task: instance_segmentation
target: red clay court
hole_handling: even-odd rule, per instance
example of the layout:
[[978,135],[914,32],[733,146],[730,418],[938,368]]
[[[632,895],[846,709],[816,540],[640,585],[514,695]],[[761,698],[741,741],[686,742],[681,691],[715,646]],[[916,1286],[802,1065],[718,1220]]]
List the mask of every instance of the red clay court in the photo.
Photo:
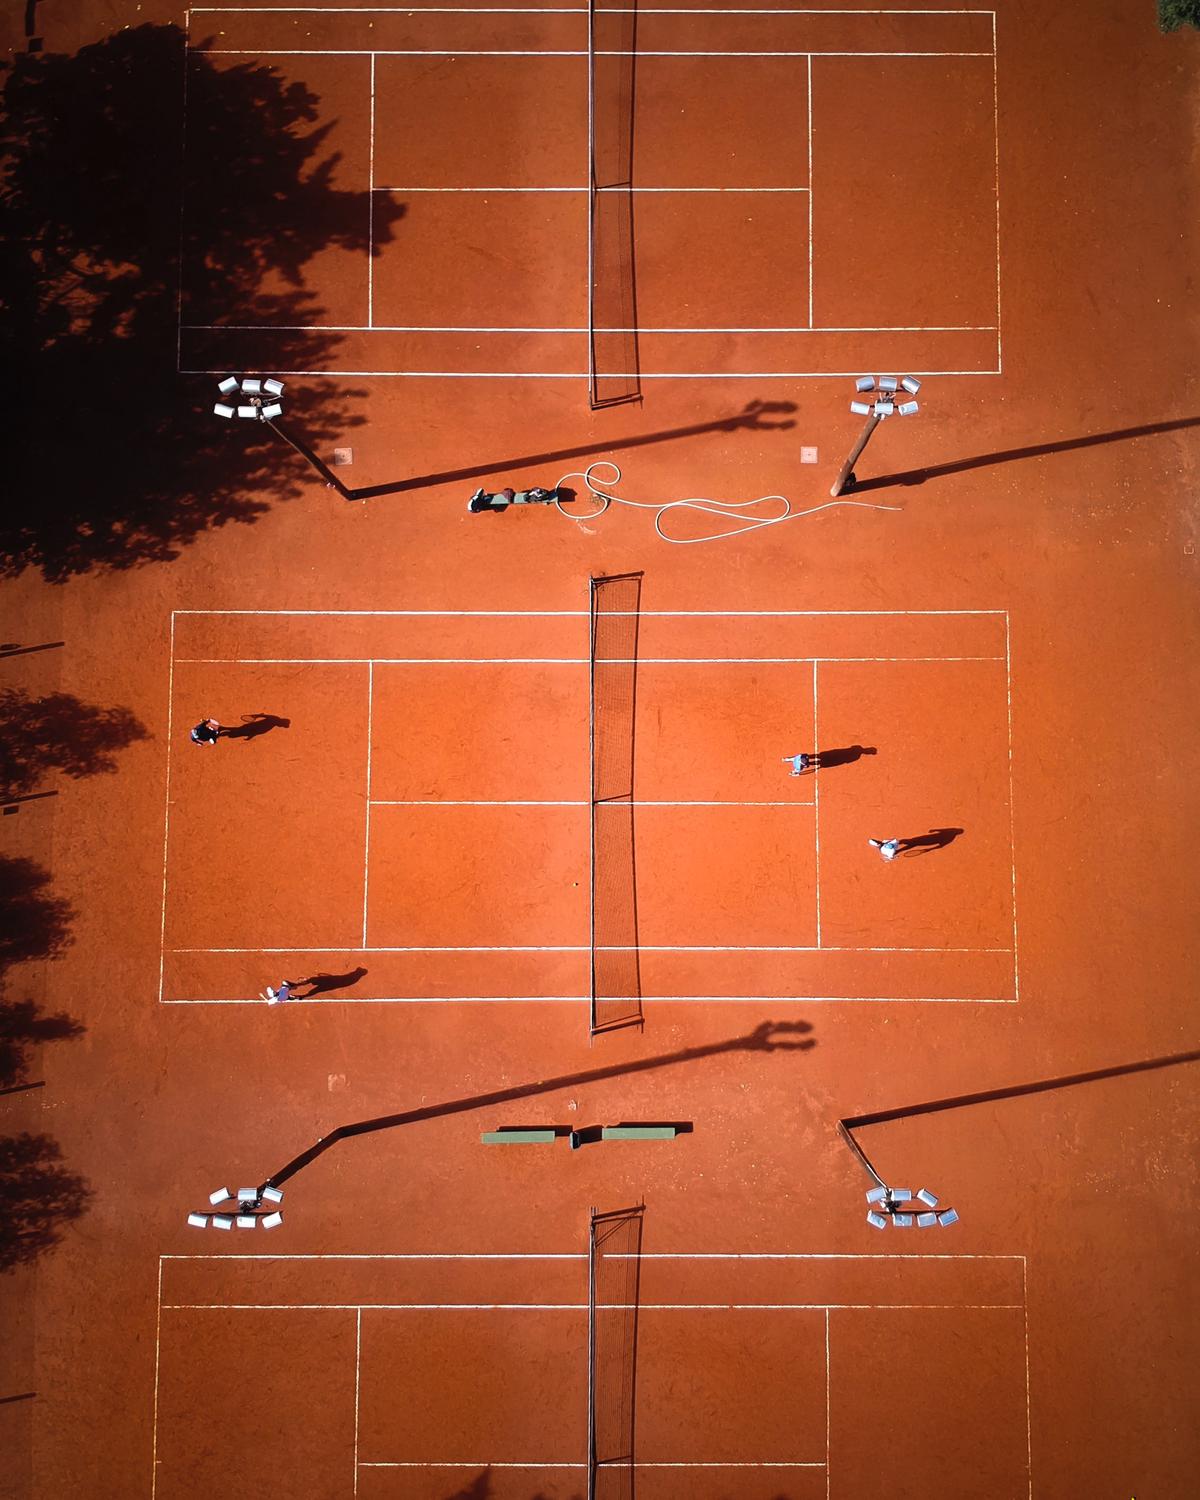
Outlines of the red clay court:
[[[0,1286],[7,1358],[0,1398],[0,1500],[186,1500],[235,1487],[306,1500],[1158,1500],[1195,1491],[1197,1118],[1196,731],[1195,160],[1198,36],[1158,33],[1150,0],[967,7],[735,4],[175,6],[167,0],[40,1],[4,23],[15,281],[13,330],[45,364],[24,412],[25,500],[3,534]],[[864,373],[916,376],[920,414],[882,423],[839,507],[828,492],[859,425],[846,409]],[[616,463],[613,497],[468,515],[470,493],[569,483]],[[212,414],[219,377],[282,379],[285,433]],[[187,730],[210,713],[233,733],[200,750]],[[890,863],[867,840],[909,841]]]

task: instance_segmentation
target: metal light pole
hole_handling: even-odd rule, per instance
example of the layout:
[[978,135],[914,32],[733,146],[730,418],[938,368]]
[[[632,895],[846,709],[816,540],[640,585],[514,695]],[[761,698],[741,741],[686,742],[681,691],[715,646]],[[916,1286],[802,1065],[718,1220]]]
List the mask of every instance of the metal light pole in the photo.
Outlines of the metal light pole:
[[[282,428],[276,419],[283,413],[282,400],[285,384],[275,378],[238,377],[230,375],[218,383],[218,392],[223,399],[217,401],[213,408],[214,414],[226,419],[238,418],[262,421],[299,454],[320,474],[327,484],[348,500],[353,498],[352,493],[323,461],[305,444]],[[236,392],[240,396],[239,405],[230,404]]]
[[[878,380],[878,395],[872,404],[857,399],[850,403],[851,413],[868,417],[858,439],[841,469],[830,491],[831,497],[837,497],[847,488],[852,488],[855,482],[854,466],[865,449],[876,426],[885,418],[894,414],[905,416],[916,414],[918,407],[916,400],[896,401],[898,387],[914,398],[922,383],[913,377],[880,376]],[[876,379],[872,376],[864,376],[856,379],[856,390],[861,393],[876,390]]]

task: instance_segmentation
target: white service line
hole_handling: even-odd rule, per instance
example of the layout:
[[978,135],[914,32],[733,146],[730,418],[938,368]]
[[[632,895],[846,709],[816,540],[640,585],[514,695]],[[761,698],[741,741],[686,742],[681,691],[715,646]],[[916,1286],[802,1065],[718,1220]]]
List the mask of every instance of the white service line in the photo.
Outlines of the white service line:
[[353,1494],[357,1496],[358,1488],[360,1413],[361,1345],[362,1341],[362,1308],[357,1308],[356,1313],[355,1380],[354,1400],[353,1477]]
[[[481,807],[504,806],[574,807],[585,808],[593,806],[588,799],[574,800],[516,800],[494,799],[455,800],[435,799],[373,799],[373,806]],[[633,799],[617,803],[601,802],[595,804],[598,809],[604,807],[636,808],[645,807],[812,807],[814,803],[798,800],[776,801],[724,801],[690,800],[669,801]]]
[[[589,332],[587,326],[573,325],[391,325],[377,324],[340,325],[320,324],[290,325],[239,325],[223,324],[186,325],[185,331],[204,332],[337,332],[378,334],[396,332],[465,333],[476,335],[503,334],[550,334],[583,335]],[[997,332],[995,325],[872,325],[836,327],[817,327],[810,325],[680,326],[600,327],[599,331],[613,333],[689,335],[729,334],[746,335],[760,334],[821,335],[833,333],[960,332]],[[500,191],[567,191],[555,189],[505,189]],[[475,192],[483,189],[445,189],[437,191]]]
[[[869,1310],[876,1311],[1023,1311],[1024,1304],[1020,1302],[977,1303],[957,1302],[948,1303],[802,1302],[698,1302],[663,1303],[639,1301],[596,1303],[599,1311],[749,1311],[776,1310],[799,1311]],[[589,1311],[589,1302],[570,1303],[478,1302],[433,1303],[429,1302],[265,1303],[163,1303],[164,1311],[461,1311]],[[929,1259],[915,1254],[911,1259]]]
[[[645,1004],[751,1005],[761,1007],[783,1004],[869,1004],[902,1005],[906,1004],[1009,1005],[1017,1003],[1011,996],[848,996],[801,994],[753,995],[646,995],[641,998]],[[521,1005],[558,1004],[575,1006],[589,1001],[590,996],[586,993],[572,996],[551,995],[491,996],[467,995],[444,996],[424,995],[362,998],[339,997],[290,1000],[289,1005],[312,1005],[316,1006],[394,1004],[418,1005],[517,1004]],[[209,1005],[228,1006],[260,1004],[259,1000],[246,998],[168,998],[161,1002],[166,1005]],[[288,952],[344,951],[300,949]]]
[[362,949],[367,950],[370,840],[371,810],[372,749],[373,727],[373,663],[368,663],[368,705],[365,816],[362,939]]
[[[587,381],[587,368],[572,371],[510,370],[406,370],[347,368],[304,369],[286,368],[275,365],[277,373],[294,377],[325,377],[463,379],[565,380]],[[825,379],[860,375],[860,370],[691,371],[640,371],[640,379],[687,380],[736,380]],[[1003,373],[998,369],[918,369],[911,372],[923,378],[994,376]],[[228,366],[181,369],[180,374],[225,376]]]
[[376,79],[376,55],[372,53],[370,59],[369,147],[368,217],[367,258],[367,326],[373,325],[373,294],[375,159]]
[[[813,801],[814,815],[813,826],[814,848],[814,890],[816,946],[821,948],[820,854],[819,815],[819,782],[820,772],[819,763],[813,778]],[[813,705],[813,721],[812,732],[814,748],[820,745],[818,721],[818,663],[814,660],[812,679]]]
[[[405,658],[383,657],[366,658],[350,657],[318,658],[179,658],[180,664],[261,665],[442,665],[558,665],[591,666],[590,658]],[[651,665],[715,665],[809,664],[816,662],[853,663],[937,663],[1005,661],[1004,655],[969,655],[965,656],[915,656],[767,657],[673,658],[644,657],[630,658],[604,658],[603,665],[629,664],[641,667]]]
[[173,745],[173,680],[175,660],[175,612],[171,616],[168,676],[167,750],[166,756],[162,888],[162,902],[160,924],[160,954],[158,999],[161,1004],[163,1000],[165,976],[165,932],[168,892],[168,868],[172,749]]
[[1008,738],[1009,807],[1012,917],[1013,940],[1012,944],[1014,999],[1019,1002],[1019,967],[1017,923],[1017,906],[1015,852],[1015,826],[1013,708],[1012,699],[1011,638],[1009,613],[1005,610],[1006,678]]
[[[722,953],[728,952],[883,953],[959,954],[966,953],[1009,954],[1010,948],[866,946],[637,944],[616,945],[596,944],[594,950],[602,952],[689,952]],[[593,950],[590,944],[568,945],[387,945],[365,946],[351,951],[368,953],[587,953]],[[235,948],[181,948],[168,950],[175,954],[316,953],[350,951],[334,947]]]
[[[172,611],[173,615],[238,616],[246,615],[323,617],[330,618],[355,617],[397,617],[568,618],[591,619],[588,609],[551,610],[477,610],[457,609],[355,610],[326,610],[279,608],[232,609],[180,608]],[[605,611],[609,617],[665,618],[774,618],[979,616],[984,615],[1007,616],[1007,608],[1000,607],[967,609],[717,610],[655,610]]]
[[[424,48],[395,49],[383,48],[270,48],[208,48],[192,49],[199,56],[249,56],[262,58],[284,56],[337,56],[462,57],[558,57],[589,58],[587,49],[446,49]],[[815,56],[841,58],[935,58],[994,57],[991,51],[854,51],[815,49],[793,50],[661,50],[597,49],[595,57],[671,58],[810,58]]]

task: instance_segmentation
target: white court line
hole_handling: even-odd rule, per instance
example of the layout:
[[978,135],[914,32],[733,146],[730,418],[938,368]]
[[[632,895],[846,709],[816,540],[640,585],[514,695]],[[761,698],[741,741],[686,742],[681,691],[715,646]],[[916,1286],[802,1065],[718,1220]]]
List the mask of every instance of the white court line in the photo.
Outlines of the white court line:
[[[266,58],[281,56],[320,56],[449,57],[557,57],[588,58],[587,49],[446,49],[424,48],[395,49],[381,48],[270,48],[207,48],[191,49],[198,56],[228,55]],[[815,56],[841,58],[933,58],[994,57],[990,51],[858,51],[811,49],[797,50],[650,50],[608,49],[595,51],[596,57],[674,58],[810,58]]]
[[[427,332],[437,333],[586,335],[589,331],[586,326],[514,325],[335,325],[317,324],[295,325],[239,325],[223,324],[185,325],[186,331],[205,332],[301,332],[332,331],[354,333]],[[833,333],[958,332],[997,332],[995,325],[866,325],[854,327],[762,325],[735,327],[713,326],[674,327],[670,326],[620,327],[600,326],[600,331],[614,333],[689,335],[731,334],[744,335],[761,334],[820,335]],[[559,191],[550,189],[513,189],[508,191]],[[489,191],[472,189],[455,189],[446,191]]]
[[[801,194],[809,192],[807,187],[787,186],[665,186],[649,185],[628,187],[621,186],[598,186],[595,191],[599,195],[607,192],[624,194],[631,193],[668,193],[691,194],[742,193]],[[521,193],[587,194],[590,190],[585,186],[564,185],[560,186],[399,186],[373,187],[371,191],[393,193],[473,193],[478,194]],[[208,325],[218,327],[228,325]]]
[[[357,1311],[516,1311],[521,1312],[561,1311],[588,1312],[590,1304],[585,1301],[573,1303],[462,1302],[444,1303],[413,1302],[285,1303],[163,1303],[163,1311]],[[833,1310],[911,1311],[1025,1311],[1024,1303],[919,1303],[735,1302],[638,1303],[597,1303],[597,1311],[822,1311],[827,1314]],[[928,1259],[915,1254],[911,1259]]]
[[1003,370],[1001,318],[1000,213],[998,91],[997,17],[993,10],[991,17],[993,48],[992,54],[993,62],[994,141],[995,155],[995,174],[994,183],[996,234],[996,301],[997,365],[999,370]]
[[557,1253],[537,1252],[449,1252],[399,1253],[395,1252],[361,1253],[334,1252],[322,1253],[285,1252],[277,1254],[232,1253],[228,1254],[192,1254],[162,1253],[159,1260],[245,1260],[264,1262],[281,1260],[314,1261],[372,1260],[393,1261],[532,1261],[587,1260],[586,1252]]
[[[267,665],[356,665],[363,664],[396,665],[558,665],[591,666],[590,658],[398,658],[384,657],[364,658],[348,657],[326,658],[180,658],[180,664]],[[1005,661],[1004,655],[968,655],[964,656],[893,656],[666,658],[644,657],[623,659],[606,657],[603,664],[662,665],[712,665],[807,664],[817,662],[850,663],[923,663]]]
[[[900,997],[894,996],[763,995],[647,995],[642,997],[644,1004],[743,1004],[765,1007],[782,1004],[870,1004],[901,1005],[905,1004],[1010,1005],[1016,1003],[1011,997],[949,996]],[[524,995],[520,996],[408,996],[353,999],[346,997],[289,1001],[289,1005],[314,1005],[318,1006],[392,1004],[430,1005],[499,1004],[559,1004],[576,1006],[589,1001],[590,996],[585,993],[571,996]],[[208,1005],[227,1006],[261,1004],[257,999],[239,998],[164,998],[164,1005]],[[345,951],[301,949],[287,952]]]
[[[295,13],[328,14],[398,14],[410,17],[415,14],[587,14],[587,6],[445,6],[413,4],[404,6],[377,7],[331,6],[192,6],[188,14],[291,14]],[[725,8],[667,7],[644,5],[640,7],[603,7],[606,14],[675,15],[875,15],[893,18],[898,14],[895,9],[867,8],[778,8],[733,7]],[[923,16],[944,15],[995,16],[995,11],[970,7],[956,8],[926,8],[906,10],[902,14]]]
[[813,242],[813,202],[812,198],[813,176],[813,117],[812,94],[812,59],[811,54],[807,60],[808,163],[808,308],[810,329],[814,322],[814,301],[813,278],[814,255]]
[[[1002,948],[824,946],[804,945],[676,945],[656,944],[614,945],[596,944],[595,952],[690,952],[723,953],[727,952],[884,953],[960,954],[965,953],[1009,954],[1012,949]],[[352,951],[368,953],[587,953],[593,950],[590,944],[573,945],[417,945],[364,947]],[[168,950],[176,954],[312,953],[344,951],[336,948],[281,947],[277,948],[183,948]]]
[[[556,617],[590,619],[590,613],[587,609],[555,610],[449,610],[445,609],[367,610],[257,609],[221,609],[181,608],[173,610],[172,615],[239,616],[243,615],[345,617],[468,617],[537,618]],[[814,610],[665,610],[605,611],[613,617],[664,618],[788,618],[931,616],[973,616],[988,615],[1007,616],[1007,607],[966,609]]]
[[[412,4],[404,6],[378,7],[326,6],[192,6],[187,14],[291,14],[295,13],[330,14],[398,14],[410,17],[415,14],[587,14],[587,6],[445,6]],[[644,5],[640,7],[603,7],[606,14],[675,15],[875,15],[896,17],[896,9],[864,8],[770,8],[736,7],[725,8],[667,7]],[[924,8],[903,11],[904,15],[966,15],[973,16],[996,15],[993,10],[965,7],[961,8]]]
[[356,1312],[355,1390],[354,1397],[354,1424],[353,1457],[354,1468],[353,1481],[353,1494],[357,1496],[358,1488],[360,1413],[360,1398],[362,1309],[358,1308]]
[[1027,1417],[1027,1460],[1029,1500],[1032,1500],[1033,1492],[1032,1463],[1031,1398],[1028,1298],[1027,1277],[1027,1259],[1022,1255],[1022,1282],[1024,1317],[1025,1363],[1025,1382]]
[[[248,1260],[257,1262],[370,1260],[389,1261],[458,1261],[462,1260],[499,1261],[588,1260],[587,1252],[363,1252],[197,1253],[160,1253],[159,1260],[202,1261]],[[613,1252],[608,1259],[757,1261],[762,1260],[868,1260],[988,1260],[1026,1262],[1026,1256],[1020,1253],[961,1253],[885,1252],[874,1254],[847,1252],[637,1252]]]
[[[435,799],[373,799],[373,806],[483,807],[500,806],[576,807],[586,808],[592,805],[588,799],[572,800],[516,800],[494,799],[455,800]],[[669,801],[632,799],[619,803],[597,802],[596,807],[735,807],[776,807],[785,808],[814,806],[813,802],[791,800],[781,801],[727,801],[685,800]]]
[[[821,947],[820,855],[819,820],[819,765],[813,779],[813,803],[814,815],[813,828],[815,861],[814,872],[815,923],[817,949]],[[813,745],[819,747],[817,671],[818,664],[814,660],[812,678],[813,706]]]
[[369,851],[370,845],[372,753],[373,719],[373,663],[369,663],[368,682],[367,762],[366,769],[366,794],[365,817],[362,943],[364,951],[367,945],[369,878]]
[[163,1262],[164,1257],[159,1257],[156,1306],[156,1325],[154,1379],[152,1416],[152,1469],[150,1497],[154,1500],[157,1484],[157,1431],[159,1407],[161,1336],[162,1286]]
[[826,1407],[826,1495],[829,1500],[831,1481],[831,1371],[830,1348],[830,1310],[826,1307],[824,1319]]
[[[556,380],[586,381],[589,376],[586,368],[573,371],[541,371],[491,370],[487,371],[353,369],[340,368],[308,369],[286,368],[276,365],[276,372],[294,377],[336,376],[385,379],[390,378]],[[687,380],[752,380],[856,378],[860,370],[696,371],[641,371],[640,379]],[[1001,374],[1001,369],[937,369],[919,368],[911,372],[923,378],[993,376]],[[178,373],[189,375],[226,375],[228,366],[185,368]]]
[[[460,1461],[362,1461],[359,1467],[390,1469],[478,1469],[482,1468],[524,1470],[585,1470],[589,1464],[577,1462],[561,1462],[466,1460]],[[634,1462],[631,1466],[636,1469],[776,1469],[824,1468],[825,1464],[819,1461],[691,1461],[661,1462]]]
[[374,253],[374,198],[376,95],[376,56],[372,52],[370,62],[369,148],[368,217],[368,236],[367,251],[368,273],[368,295],[367,316],[368,326],[373,325],[373,275]]
[[187,129],[190,62],[190,18],[185,11],[181,88],[181,123],[179,153],[179,179],[181,186],[179,206],[178,262],[176,280],[177,327],[176,336],[176,371],[182,367],[182,347],[184,291],[186,215],[186,192],[181,189],[187,180]]
[[1012,884],[1013,940],[1012,946],[1013,958],[1014,999],[1019,1002],[1019,974],[1015,848],[1015,814],[1013,757],[1014,753],[1013,724],[1010,616],[1005,610],[1006,673],[1008,740],[1010,853]]
[[175,628],[175,612],[171,616],[168,679],[167,747],[165,782],[162,896],[162,906],[160,924],[160,959],[158,1001],[162,1003],[165,978],[165,932],[168,890],[168,860],[172,747],[173,743],[173,687]]

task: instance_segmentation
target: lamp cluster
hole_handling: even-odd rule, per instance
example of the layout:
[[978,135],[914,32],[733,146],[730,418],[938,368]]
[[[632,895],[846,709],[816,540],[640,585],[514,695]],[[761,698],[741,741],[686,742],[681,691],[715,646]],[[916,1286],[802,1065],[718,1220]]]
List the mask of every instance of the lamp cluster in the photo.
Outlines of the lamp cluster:
[[282,1201],[283,1191],[270,1185],[260,1189],[255,1187],[239,1188],[235,1196],[228,1188],[222,1187],[209,1194],[209,1202],[214,1210],[225,1203],[236,1204],[236,1212],[189,1213],[187,1222],[189,1226],[202,1228],[209,1226],[223,1230],[256,1228],[261,1223],[263,1229],[276,1228],[284,1217],[280,1210],[262,1212],[263,1203],[277,1205]]
[[[867,1222],[877,1229],[885,1229],[890,1221],[898,1228],[917,1227],[946,1227],[958,1221],[960,1217],[954,1208],[937,1211],[938,1197],[927,1189],[921,1188],[914,1194],[910,1189],[880,1185],[866,1192],[868,1206]],[[921,1204],[922,1208],[914,1210],[913,1204]]]
[[877,382],[874,376],[863,376],[856,379],[856,390],[861,393],[879,390],[876,399],[870,403],[859,400],[850,402],[850,411],[856,415],[882,417],[898,414],[904,416],[916,414],[918,410],[917,400],[897,401],[898,389],[914,397],[920,388],[921,382],[913,377],[880,376]]
[[[282,415],[281,397],[285,386],[279,379],[227,376],[218,383],[218,392],[223,399],[216,402],[213,409],[215,415],[231,420],[234,416],[245,419],[270,420]],[[235,406],[228,401],[236,391],[248,399]]]

